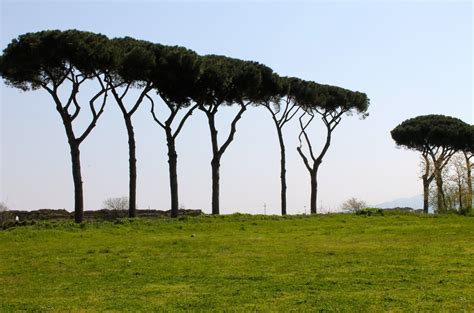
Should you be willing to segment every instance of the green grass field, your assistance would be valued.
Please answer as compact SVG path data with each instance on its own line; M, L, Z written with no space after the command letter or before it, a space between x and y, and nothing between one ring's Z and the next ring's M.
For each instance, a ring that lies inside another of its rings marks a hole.
M104 222L90 223L81 226L66 222L46 223L0 231L0 312L21 311L145 311L300 311L391 312L424 311L474 312L474 218L459 216L358 216L349 214L290 217L237 215L151 220L124 220L117 223Z

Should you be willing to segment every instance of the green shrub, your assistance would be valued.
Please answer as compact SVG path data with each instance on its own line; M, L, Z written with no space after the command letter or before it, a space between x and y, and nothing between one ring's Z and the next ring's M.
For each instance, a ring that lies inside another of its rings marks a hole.
M472 207L467 207L463 208L460 208L458 212L460 215L471 216L473 215L473 211Z
M362 209L355 212L356 215L370 216L377 215L382 216L384 215L384 211L383 209L373 208L364 208L366 209Z
M15 225L15 216L12 212L8 211L0 211L0 227L1 229L5 229L14 225Z

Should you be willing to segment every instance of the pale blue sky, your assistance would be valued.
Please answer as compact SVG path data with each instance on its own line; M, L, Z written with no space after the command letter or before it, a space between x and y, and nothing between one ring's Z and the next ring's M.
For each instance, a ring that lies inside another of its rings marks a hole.
M371 101L369 118L346 117L336 130L333 143L320 171L319 203L326 209L335 209L347 198L356 196L372 204L421 193L417 153L397 149L388 132L403 120L419 115L433 113L451 115L473 124L472 83L472 2L425 1L411 3L406 1L314 2L184 2L130 1L126 2L46 1L23 2L1 0L1 49L20 34L48 29L78 29L102 33L110 37L128 36L165 44L185 46L201 54L211 53L258 61L271 67L281 75L290 75L367 93ZM73 199L69 152L62 124L49 97L42 91L24 93L0 83L1 163L0 199L15 209L62 208L72 209ZM269 213L279 213L279 151L273 123L265 110L256 107L246 113L239 123L235 141L223 157L221 173L221 212L263 212L263 203L267 203ZM110 102L97 127L82 146L83 173L86 209L99 209L104 198L127 195L128 184L127 141L122 119L114 101ZM196 111L178 140L180 199L183 206L210 211L210 141L205 118ZM168 172L163 132L151 120L149 108L146 104L135 116L138 156L138 207L165 209L169 206ZM296 151L298 130L295 121L286 130L288 157L288 199L289 213L303 212L309 205L309 177ZM316 126L311 133L317 144L323 133ZM233 109L226 109L220 120L223 127Z

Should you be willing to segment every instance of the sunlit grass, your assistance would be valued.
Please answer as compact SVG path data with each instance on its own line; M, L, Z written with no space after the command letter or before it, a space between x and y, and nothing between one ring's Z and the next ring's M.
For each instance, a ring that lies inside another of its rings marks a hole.
M71 223L48 223L0 231L0 311L148 311L152 310L239 311L259 310L264 311L306 311L329 310L354 311L474 311L474 218L458 216L359 216L342 214L310 217L273 217L238 215L216 217L210 216L172 220L125 220L118 223L101 222L78 226Z

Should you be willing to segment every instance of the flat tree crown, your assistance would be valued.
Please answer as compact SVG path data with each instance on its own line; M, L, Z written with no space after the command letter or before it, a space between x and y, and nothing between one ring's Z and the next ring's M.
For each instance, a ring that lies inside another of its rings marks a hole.
M155 50L163 46L146 41L138 40L128 37L123 38L115 38L111 40L111 45L115 50L117 57L115 67L111 69L111 71L117 81L137 84L142 85L152 80L153 72L157 63Z
M203 103L207 105L215 103L220 103L230 105L234 103L240 103L248 101L256 103L263 102L265 98L273 96L278 90L276 78L270 68L257 62L247 61L216 55L206 55L201 58L201 71L198 83L199 89L201 90L200 99Z
M457 150L463 150L467 148L472 139L472 127L458 118L441 115L424 115L406 120L396 127L391 132L391 136L398 145L417 150L423 151L429 147L444 147Z
M178 106L186 106L190 104L191 100L196 98L199 93L198 84L198 80L201 72L201 61L199 56L194 51L178 46L165 46L160 49L155 48L156 53L161 54L156 56L157 63L154 71L153 82L161 96Z
M85 77L89 78L99 71L106 71L113 65L116 57L107 37L103 35L75 30L60 31L55 29L46 31L24 34L15 39L4 49L0 64L0 73L9 85L25 90L36 89L45 84L51 83L58 84L73 68L79 70Z
M368 110L369 100L365 93L351 91L340 87L319 84L312 81L307 81L293 77L285 78L288 89L288 96L293 98L304 110L314 110L335 111L340 109L344 111L354 110L358 113L364 113Z

